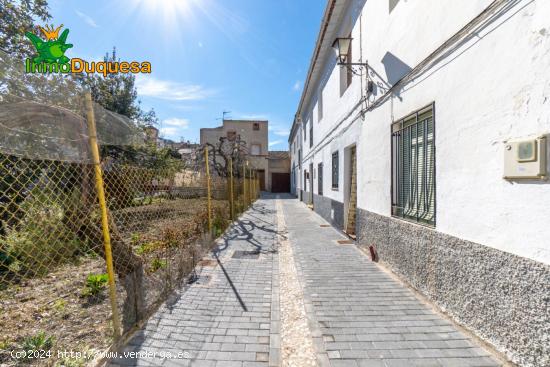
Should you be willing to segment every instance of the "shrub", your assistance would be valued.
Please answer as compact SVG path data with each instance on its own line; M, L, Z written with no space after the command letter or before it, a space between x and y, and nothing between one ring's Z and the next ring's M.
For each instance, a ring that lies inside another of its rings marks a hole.
M47 350L51 349L53 345L55 340L53 336L47 336L45 332L41 331L38 334L24 338L21 344L21 349L28 351L32 351Z
M4 242L0 244L0 252L5 262L9 263L8 268L10 272L26 275L44 275L55 266L72 260L83 251L83 247L75 234L65 225L64 220L65 211L56 194L35 190L21 205L25 214L17 226L7 229Z
M156 250L161 249L165 247L165 244L161 241L152 241L150 242L144 243L138 246L135 251L137 255L142 255L150 253L155 251Z
M159 259L160 258L155 258L152 262L149 268L149 272L152 273L156 272L157 271L162 268L166 268L167 264L167 261Z
M96 296L102 292L106 285L108 281L108 274L91 274L87 276L86 283L82 292L82 296Z

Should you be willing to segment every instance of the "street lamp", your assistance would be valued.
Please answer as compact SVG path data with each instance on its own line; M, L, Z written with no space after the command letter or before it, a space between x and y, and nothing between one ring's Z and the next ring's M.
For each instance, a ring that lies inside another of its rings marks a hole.
M337 63L342 64L346 64L348 59L351 47L352 38L348 37L344 37L340 38L336 38L332 46L335 52L339 62Z
M338 60L337 64L345 67L354 74L361 76L363 69L366 69L366 73L367 83L366 85L367 93L372 93L374 86L373 81L369 80L368 73L368 62L364 63L356 63L352 62L351 58L352 42L353 38L349 37L340 37L335 39L332 46L336 54ZM353 67L357 67L361 72L358 73Z
M332 47L336 54L338 61L338 65L346 66L350 68L352 66L356 66L368 68L368 63L353 63L351 59L351 50L352 42L353 38L349 37L341 37L334 40Z

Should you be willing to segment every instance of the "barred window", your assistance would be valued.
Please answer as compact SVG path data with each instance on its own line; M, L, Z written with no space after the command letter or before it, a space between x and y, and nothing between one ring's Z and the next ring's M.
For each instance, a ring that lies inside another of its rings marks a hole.
M311 120L309 124L310 125L309 140L309 147L311 148L313 145L313 120Z
M332 189L337 190L339 185L339 155L338 151L337 151L332 154Z
M433 104L400 120L392 125L392 215L423 224L435 226L435 193L436 189L435 182L435 141L434 106Z

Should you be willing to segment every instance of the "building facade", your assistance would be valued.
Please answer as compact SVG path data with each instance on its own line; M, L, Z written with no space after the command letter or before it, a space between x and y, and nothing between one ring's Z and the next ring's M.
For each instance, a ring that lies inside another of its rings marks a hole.
M266 191L272 191L272 186L273 176L269 169L271 168L275 174L280 172L280 167L285 165L284 161L288 161L288 155L285 157L270 155L269 149L268 130L268 121L248 120L228 120L224 119L222 126L214 128L204 128L200 129L200 141L201 145L208 143L215 145L220 141L220 138L227 138L231 140L239 140L245 144L244 148L247 153L247 158L252 168L256 170L259 176L260 186L261 190ZM281 176L275 175L276 180L282 179ZM277 162L278 159L284 162Z
M418 2L391 0L329 0L289 139L291 159L291 191L335 226L356 237L359 247L374 246L381 261L456 320L519 364L533 367L549 364L550 225L550 182L547 178L550 158L550 29L547 19L550 3L542 0L480 0L464 2L433 0ZM340 60L334 51L335 41L351 38L350 48L339 48Z

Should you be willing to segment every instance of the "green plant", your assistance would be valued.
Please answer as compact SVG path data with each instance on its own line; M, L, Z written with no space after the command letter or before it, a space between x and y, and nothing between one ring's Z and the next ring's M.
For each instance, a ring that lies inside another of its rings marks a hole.
M227 226L228 221L225 218L223 209L218 207L214 209L214 216L212 224L213 224L213 229L215 237L218 237L222 235L225 230Z
M9 259L8 271L23 275L45 275L57 265L74 260L82 251L83 247L75 234L65 225L65 208L69 201L68 197L61 199L59 195L47 189L41 188L35 188L20 206L21 210L25 214L17 225L6 229L5 241L0 244L0 252L4 254L3 256Z
M54 302L53 307L57 312L63 313L66 307L67 303L66 301L62 299L59 299Z
M138 245L141 239L141 237L139 233L133 233L130 240L131 244L135 246Z
M47 336L45 332L42 331L32 336L28 336L24 338L21 344L21 349L26 351L33 350L31 351L43 350L47 350L51 349L53 345L55 340L53 336Z
M167 261L159 259L160 258L154 258L149 268L149 272L152 273L156 272L157 271L162 268L165 268L167 265Z
M11 344L9 340L4 340L0 341L0 351L3 350L7 350L9 349Z
M87 276L86 283L82 292L82 296L96 296L101 293L104 288L105 288L108 281L108 274L91 274Z
M145 254L150 253L156 250L164 247L164 243L161 241L154 241L150 242L144 243L137 247L136 251L135 249L136 254L141 255Z

